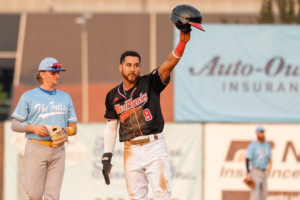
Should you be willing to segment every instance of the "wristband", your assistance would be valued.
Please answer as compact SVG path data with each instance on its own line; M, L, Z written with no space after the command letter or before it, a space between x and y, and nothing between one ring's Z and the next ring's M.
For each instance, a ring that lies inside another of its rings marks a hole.
M67 127L69 131L68 132L68 136L72 136L74 133L74 131L72 127Z
M180 57L175 55L174 51L176 50L173 50L172 52L174 57L178 58L178 59L182 57Z
M179 55L182 55L184 51L186 45L187 44L181 41L180 40L175 50Z

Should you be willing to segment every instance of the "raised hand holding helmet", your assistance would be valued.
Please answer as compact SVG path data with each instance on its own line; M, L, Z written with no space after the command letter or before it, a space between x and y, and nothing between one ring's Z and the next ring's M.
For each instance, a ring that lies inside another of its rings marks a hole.
M170 16L170 18L178 29L182 31L184 33L189 33L191 30L191 26L192 26L199 29L203 31L205 31L201 24L202 22L202 13L198 10L192 6L184 4L180 5L177 5L173 10Z

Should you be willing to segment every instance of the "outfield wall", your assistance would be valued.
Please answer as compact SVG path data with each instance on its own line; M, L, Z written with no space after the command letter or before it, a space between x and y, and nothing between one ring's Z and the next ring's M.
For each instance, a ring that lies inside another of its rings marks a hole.
M113 154L112 164L114 165L110 175L111 179L111 183L108 187L103 180L101 159L103 154L103 135L105 127L105 123L96 123L92 124L78 124L78 134L74 137L70 137L70 144L66 144L66 169L61 194L61 199L84 200L105 200L109 199L114 200L128 200L125 181L123 158L123 143L117 142ZM172 181L172 200L200 199L202 195L202 156L201 152L202 144L202 124L171 124L167 123L165 127L164 136L168 151ZM23 154L26 141L24 134L11 132L10 123L8 120L5 124L5 161L4 170L5 174L4 185L4 200L26 200L24 172L24 161ZM149 199L153 198L152 192L150 188L149 195Z
M249 188L242 182L246 175L245 158L246 149L249 143L255 139L255 129L258 124L224 124L210 123L206 124L194 123L167 123L164 130L165 140L168 150L172 180L172 200L237 200L249 198ZM111 174L111 185L105 185L101 172L102 168L101 159L103 152L103 141L104 123L93 123L89 124L78 124L78 134L70 139L70 144L66 144L66 169L61 194L61 199L84 200L125 200L129 199L126 190L123 166L123 143L116 142L112 164L114 165ZM299 157L300 145L299 139L300 125L296 124L259 124L265 127L267 140L271 143L273 158L273 166L268 178L269 192L268 200L296 200L300 199L300 161ZM24 134L12 132L10 128L11 122L7 121L4 126L5 133L4 150L4 200L22 200L26 198L24 172L24 161L23 154L26 141ZM151 187L149 190L149 199L152 199Z

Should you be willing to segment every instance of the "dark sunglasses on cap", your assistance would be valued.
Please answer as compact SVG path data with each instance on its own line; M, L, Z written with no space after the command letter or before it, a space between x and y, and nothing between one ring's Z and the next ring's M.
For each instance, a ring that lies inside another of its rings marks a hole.
M41 70L50 69L48 68L57 69L61 69L62 65L59 63L55 63L53 64L48 66L41 69Z

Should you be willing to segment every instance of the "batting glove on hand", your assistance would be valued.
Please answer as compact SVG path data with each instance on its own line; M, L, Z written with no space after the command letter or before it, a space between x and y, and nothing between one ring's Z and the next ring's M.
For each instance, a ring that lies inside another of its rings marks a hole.
M102 157L103 170L102 171L103 175L105 179L105 182L108 186L110 183L109 175L112 167L111 160L113 154L111 153L104 153Z

